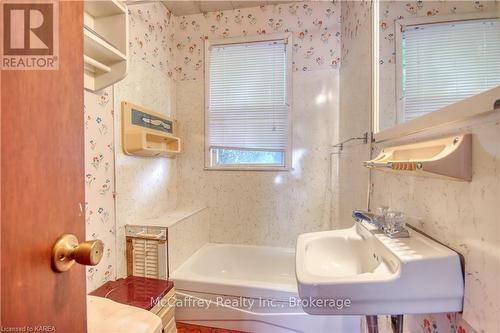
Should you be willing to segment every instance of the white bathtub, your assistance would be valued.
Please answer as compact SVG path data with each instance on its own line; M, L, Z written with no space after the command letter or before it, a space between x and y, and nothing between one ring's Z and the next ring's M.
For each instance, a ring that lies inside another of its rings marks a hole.
M285 332L338 333L357 333L361 331L361 321L359 316L312 316L303 312L299 304L295 274L295 250L271 247L218 244L206 244L170 275L177 291L176 320L201 325L259 333Z

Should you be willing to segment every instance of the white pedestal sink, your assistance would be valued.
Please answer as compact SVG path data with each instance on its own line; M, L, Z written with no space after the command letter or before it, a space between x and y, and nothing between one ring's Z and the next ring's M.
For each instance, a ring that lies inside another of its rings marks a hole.
M410 238L392 239L381 233L370 231L362 224L357 223L353 228L304 234L298 236L296 258L296 272L298 283L299 294L303 301L302 305L306 313L322 315L369 315L452 312L462 311L464 283L460 259L457 253L419 233L410 229Z

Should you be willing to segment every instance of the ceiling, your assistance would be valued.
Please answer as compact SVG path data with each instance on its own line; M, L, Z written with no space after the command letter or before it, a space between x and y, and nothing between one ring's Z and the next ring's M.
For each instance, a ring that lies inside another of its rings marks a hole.
M273 1L163 1L164 5L176 16L188 15L193 14L208 12L212 12L222 10L228 10L241 8L256 7L264 5L288 3L296 1L282 1L277 0Z

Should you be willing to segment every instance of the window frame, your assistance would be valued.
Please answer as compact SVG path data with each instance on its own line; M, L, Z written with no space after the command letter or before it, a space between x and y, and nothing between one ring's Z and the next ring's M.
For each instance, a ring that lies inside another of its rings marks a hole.
M403 93L403 89L402 82L403 78L402 47L404 29L409 26L442 23L448 23L461 21L482 20L498 18L498 14L494 12L483 12L479 13L468 13L452 15L440 15L420 17L401 19L395 21L395 44L396 54L395 65L396 69L395 88L396 94L395 98L396 112L396 125L405 123L405 99Z
M293 107L292 82L292 33L276 33L278 34L261 35L238 37L219 39L205 39L204 48L204 107L204 170L210 170L249 171L288 171L292 170L292 114ZM212 165L212 153L209 145L208 138L209 128L208 128L210 72L210 48L214 46L251 43L266 42L271 42L273 41L284 41L286 45L285 51L287 57L286 61L287 83L286 81L287 92L286 96L287 112L287 146L284 151L284 165L275 166L271 165L248 164L222 165Z

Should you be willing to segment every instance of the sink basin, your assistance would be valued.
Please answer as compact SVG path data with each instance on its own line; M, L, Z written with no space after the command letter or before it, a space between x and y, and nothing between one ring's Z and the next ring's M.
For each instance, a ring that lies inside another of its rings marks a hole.
M370 231L368 226L359 223L348 229L303 234L298 237L296 256L296 272L299 294L304 311L310 314L355 315L401 314L420 313L454 312L462 310L464 281L460 260L458 253L411 229L409 238L393 239L382 233Z

